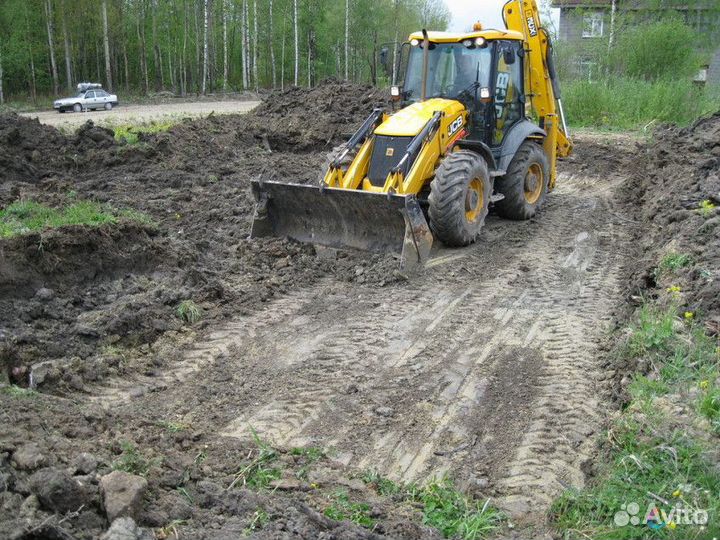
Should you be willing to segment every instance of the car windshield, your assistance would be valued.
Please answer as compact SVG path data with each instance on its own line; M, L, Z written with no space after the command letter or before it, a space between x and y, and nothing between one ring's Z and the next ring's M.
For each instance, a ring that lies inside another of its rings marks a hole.
M455 99L465 90L471 90L476 82L478 87L489 87L489 80L492 52L491 47L467 47L460 43L431 43L428 55L428 72L426 97L440 97ZM422 44L410 48L406 77L403 87L407 101L417 101L421 99L422 91L423 49Z

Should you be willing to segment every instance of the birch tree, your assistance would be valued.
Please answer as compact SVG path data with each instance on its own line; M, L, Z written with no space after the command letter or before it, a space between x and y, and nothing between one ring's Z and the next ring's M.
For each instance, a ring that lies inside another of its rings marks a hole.
M209 0L204 0L204 21L203 44L203 55L202 78L202 94L205 95L206 93L206 89L208 70L208 32Z
M257 5L257 0L253 0L253 59L252 63L253 67L253 76L255 88L256 93L259 89L258 70L258 28Z
M227 18L228 4L227 0L223 0L222 5L223 38L223 91L227 93L228 87L228 49L227 26Z
M298 30L298 0L293 0L293 6L294 14L293 12L294 30L294 85L298 87L299 71L299 53Z
M52 4L52 0L46 0L45 7L47 32L51 67L51 71L53 83L53 91L56 96L59 92L59 85L57 68L54 50L54 28Z
M61 4L61 19L63 35L64 50L66 74L66 84L68 91L72 91L72 74L71 57L69 39L66 21L65 0ZM33 67L33 79L34 77L34 65Z
M274 34L273 29L274 25L273 16L273 0L269 0L269 46L270 60L272 76L272 88L276 88L276 66L274 48Z
M108 29L107 6L107 0L102 0L101 7L102 5L103 35L103 39L105 59L105 68L106 82L108 90L112 92L113 88L109 41ZM64 24L64 14L63 16L63 26ZM69 79L69 72L68 77Z
M349 77L349 0L346 0L345 5L345 43L344 54L345 58L344 73L344 79L347 81Z

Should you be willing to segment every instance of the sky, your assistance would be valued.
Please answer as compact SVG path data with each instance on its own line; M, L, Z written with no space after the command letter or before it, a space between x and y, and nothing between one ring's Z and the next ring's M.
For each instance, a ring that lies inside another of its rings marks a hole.
M493 28L504 29L504 25L502 21L502 8L507 0L444 0L452 16L448 31L460 32L470 30L474 22L480 21L485 28ZM559 9L553 9L553 18L556 26L559 15ZM547 2L540 0L541 8Z

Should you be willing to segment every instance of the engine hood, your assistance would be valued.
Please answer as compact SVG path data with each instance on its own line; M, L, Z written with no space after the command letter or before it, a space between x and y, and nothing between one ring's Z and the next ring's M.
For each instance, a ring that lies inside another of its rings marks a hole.
M458 114L466 109L459 101L440 98L433 98L425 101L412 104L395 113L386 120L375 130L375 134L389 136L413 136L417 135L437 111L442 111L447 116L453 116Z

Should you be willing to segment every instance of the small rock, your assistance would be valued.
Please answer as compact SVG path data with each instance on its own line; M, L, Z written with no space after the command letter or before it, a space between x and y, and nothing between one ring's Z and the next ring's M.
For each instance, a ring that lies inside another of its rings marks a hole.
M73 466L75 470L75 474L88 475L96 471L98 465L98 461L96 457L89 453L84 452L77 455L72 462L72 466Z
M365 271L365 269L361 266L356 266L355 269L355 275L357 276L361 276Z
M148 486L146 479L142 477L121 471L113 471L100 479L104 505L108 520L112 521L119 517L127 516L135 518L139 513L141 506L143 496Z
M42 507L57 512L67 512L76 510L88 502L88 495L79 482L73 479L67 471L54 468L46 468L35 473L28 479L30 489L37 497Z
M33 470L47 465L47 458L40 449L36 443L27 443L16 450L13 455L12 460L16 469L23 470Z
M36 513L39 509L40 505L38 498L34 495L29 495L23 502L20 508L19 513L20 516L25 519L30 519L34 518Z
M287 258L283 258L277 260L274 265L276 269L280 269L289 266L289 261Z
M394 409L384 406L382 406L375 409L375 413L381 416L385 417L389 417L393 415L394 413Z
M35 388L44 383L49 379L51 374L55 371L56 362L52 361L46 361L34 364L31 367L29 379L31 388Z
M100 538L100 540L151 540L155 537L148 531L138 526L132 518L126 517L122 517L113 521L110 527Z
M36 291L35 297L39 300L46 302L50 300L54 297L54 291L48 288L42 287Z

